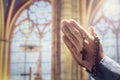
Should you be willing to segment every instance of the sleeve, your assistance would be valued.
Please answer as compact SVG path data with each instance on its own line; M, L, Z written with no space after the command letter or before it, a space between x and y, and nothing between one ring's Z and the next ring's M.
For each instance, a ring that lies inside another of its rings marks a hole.
M98 65L99 67L97 74L98 75L93 78L96 80L120 80L120 65L118 64L114 61L108 57L107 56L103 58ZM89 71L89 73L90 73L90 72ZM91 73L91 75L92 75L92 74Z

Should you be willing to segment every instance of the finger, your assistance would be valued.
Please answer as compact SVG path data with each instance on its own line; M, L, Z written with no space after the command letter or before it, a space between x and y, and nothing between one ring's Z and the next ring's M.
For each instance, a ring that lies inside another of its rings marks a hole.
M82 57L82 55L81 54L77 55L76 52L76 48L74 46L66 36L63 36L63 40L66 45L70 51L71 53L71 54L76 62L83 67L86 67L88 64L89 66L88 61L84 60L83 62Z
M74 44L77 49L78 50L79 50L78 43L79 42L77 38L76 40L76 38L70 30L70 29L68 28L72 26L70 25L69 24L67 21L63 21L65 22L62 22L62 31L67 38L73 43L71 44ZM75 34L76 34L76 33L75 32Z
M77 38L78 44L77 42L78 51L80 51L83 45L82 42L83 44L83 40L82 36L76 28L73 28L75 27L69 24L66 25L70 26L68 28L73 36L75 37L76 40Z
M92 36L97 36L97 34L94 27L92 26L90 26L89 31L90 32ZM100 48L101 53L100 51L101 54L103 51L103 47L102 49L101 41L99 46Z
M84 36L89 35L87 31L80 25L79 26L79 22L78 24L75 20L72 19L68 22L73 26L74 26L75 29L76 27L77 31L78 29L82 36Z
M93 26L90 26L88 29L89 32L93 37L95 33L95 30Z
M70 20L70 22L69 23L74 26L78 31L79 29L79 31L81 35L83 40L82 41L84 40L83 37L85 38L85 45L84 45L86 49L89 47L88 44L91 43L91 42L94 38L91 36L89 32L88 32L75 21L74 20ZM83 45L83 41L82 44ZM82 47L83 47L84 46L82 46Z
M88 29L88 31L90 34L91 36L93 34L91 29L91 25Z
M80 36L79 31L74 28L73 29L73 25L72 27L69 23L63 23L67 26L67 30L71 31L69 33L71 34L68 34L72 36L74 40L72 40L73 42L72 43L76 42L75 45L76 43L75 47L76 46L78 52L80 52L81 48L82 50L83 43L82 45L83 40L81 34ZM66 32L67 32L67 31L66 30ZM69 37L68 36L68 38L69 38ZM75 42L75 40L76 40L76 41Z
M76 55L76 48L75 47L69 40L66 36L63 36L63 38L64 42L70 51L72 55L76 62L80 65L82 65L80 60L82 60L81 54L80 56Z

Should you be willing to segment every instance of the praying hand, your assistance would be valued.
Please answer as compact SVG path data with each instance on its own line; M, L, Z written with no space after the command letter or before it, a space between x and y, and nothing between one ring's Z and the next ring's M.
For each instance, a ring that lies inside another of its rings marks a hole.
M88 29L88 30L85 29L74 20L63 20L61 24L62 26L62 31L64 35L63 36L63 40L66 45L70 51L73 57L78 64L86 68L89 73L97 80L120 80L120 66L115 62L104 54L103 48L101 43L100 42L98 37L93 27L91 25Z

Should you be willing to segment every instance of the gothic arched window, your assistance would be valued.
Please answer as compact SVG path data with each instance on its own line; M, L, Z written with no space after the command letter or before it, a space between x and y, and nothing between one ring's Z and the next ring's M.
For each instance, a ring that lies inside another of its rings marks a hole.
M11 54L10 59L11 57L10 66L10 76L11 76L10 80L38 80L38 78L42 78L45 80L51 80L51 45L52 47L51 38L51 30L52 12L51 4L49 1L45 1L41 0L43 1L35 1L27 8L23 10L17 19L14 25L14 29L12 33L11 52Z
M119 43L120 37L120 9L119 11L120 7L120 3L119 0L114 0L108 1L110 0L105 0L105 1L103 5L96 16L95 21L94 19L93 25L95 25L96 29L99 34L101 40L104 48L104 50L107 55L108 56L120 63L120 41Z

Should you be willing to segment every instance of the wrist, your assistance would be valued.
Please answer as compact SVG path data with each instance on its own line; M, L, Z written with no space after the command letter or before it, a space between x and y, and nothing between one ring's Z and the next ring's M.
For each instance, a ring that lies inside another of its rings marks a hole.
M92 60L93 58L86 62L85 66L84 66L88 71L92 72L92 69L94 65L94 60ZM99 63L105 56L104 52L103 52L99 54L99 57L98 57L98 65ZM89 62L90 61L90 62Z
M89 69L87 70L92 71L92 69L94 65L94 60L90 62L88 62L87 66L86 64L86 69ZM98 58L98 65L99 63L105 56L104 52L100 53L100 54Z
M105 56L104 52L103 52L99 55L98 60L99 63Z

